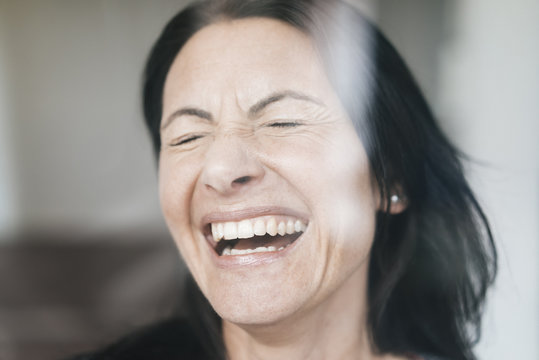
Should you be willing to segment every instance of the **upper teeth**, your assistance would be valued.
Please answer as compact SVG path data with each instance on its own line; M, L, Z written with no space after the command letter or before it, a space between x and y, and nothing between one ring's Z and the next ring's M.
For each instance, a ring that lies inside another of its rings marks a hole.
M288 218L289 219L281 219L271 216L266 216L264 217L248 219L237 222L228 222L212 223L211 228L213 239L217 242L223 239L228 240L253 238L255 236L262 236L268 234L272 236L278 235L292 234L298 232L303 232L306 228L306 224L300 220Z

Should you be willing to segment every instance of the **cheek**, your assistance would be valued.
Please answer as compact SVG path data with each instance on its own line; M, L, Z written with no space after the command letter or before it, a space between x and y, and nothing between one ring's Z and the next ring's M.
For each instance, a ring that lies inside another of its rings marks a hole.
M185 158L181 159L175 158L174 154L170 155L161 155L159 166L159 192L161 207L166 223L180 253L191 273L195 275L203 276L204 270L201 259L202 255L200 247L193 230L191 211L192 196L196 181L198 172L197 161L189 161Z
M368 261L371 247L374 239L376 223L376 210L370 185L369 168L358 158L358 162L361 166L350 167L345 164L335 165L335 177L332 177L332 183L323 194L322 201L325 205L321 208L323 225L323 235L326 239L328 266L326 273L326 278L335 279L338 284L359 268L364 268ZM337 173L343 175L338 177Z
M367 257L374 238L376 206L376 192L372 185L370 167L364 149L353 129L343 130L336 133L307 139L300 137L290 142L282 141L271 153L276 164L275 167L309 206L316 220L316 246L318 254L322 248L329 265L328 271L337 271L342 265L351 268L364 262ZM335 273L331 277L343 275Z
M190 229L190 221L191 217L189 212L192 195L192 190L196 181L195 168L190 164L185 161L180 161L169 155L161 155L159 166L159 194L161 207L165 220L175 239L178 241L178 236L186 236Z
M269 158L265 161L272 167L288 182L311 208L333 218L342 219L362 213L375 213L377 196L372 184L370 168L365 151L353 128L342 127L337 130L324 132L320 131L315 135L307 133L296 137L286 138L276 141L264 143L264 152Z
M159 168L159 194L161 207L166 220L173 219L175 214L177 214L182 202L181 199L182 195L181 188L178 183L182 179L178 175L176 170L171 166L170 161L165 160L161 157Z

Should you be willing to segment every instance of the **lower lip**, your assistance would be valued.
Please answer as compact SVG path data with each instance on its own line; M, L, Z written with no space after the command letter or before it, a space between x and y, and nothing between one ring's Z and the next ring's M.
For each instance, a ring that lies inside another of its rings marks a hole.
M219 256L208 242L208 247L213 261L217 266L219 268L225 269L267 265L273 263L283 258L296 248L296 246L302 239L308 228L307 228L304 233L299 236L296 240L281 251L265 252L254 253L239 255L229 255Z

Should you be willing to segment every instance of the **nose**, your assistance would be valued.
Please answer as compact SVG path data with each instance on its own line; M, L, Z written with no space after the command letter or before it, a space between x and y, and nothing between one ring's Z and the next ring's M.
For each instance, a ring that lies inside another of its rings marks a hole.
M236 136L228 136L226 137L216 138L206 154L205 161L201 176L201 180L206 191L217 193L222 196L232 196L246 191L258 183L263 179L265 172L264 167L257 157L252 147L248 144L246 140Z

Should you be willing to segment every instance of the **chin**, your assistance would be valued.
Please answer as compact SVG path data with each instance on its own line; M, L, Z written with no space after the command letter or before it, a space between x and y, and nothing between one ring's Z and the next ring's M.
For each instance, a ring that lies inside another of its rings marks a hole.
M306 305L311 296L308 295L309 292L302 291L302 286L289 284L280 286L278 282L255 280L250 283L247 281L241 284L237 283L227 286L222 286L212 289L210 294L207 294L208 299L215 310L221 318L229 322L239 325L271 325L291 317ZM263 276L258 279L264 279Z
M251 303L217 304L213 307L222 319L240 326L242 325L249 326L269 326L286 320L293 317L299 310L301 308L300 304L292 302L285 303L280 301L276 303L267 303L262 306L256 307Z

